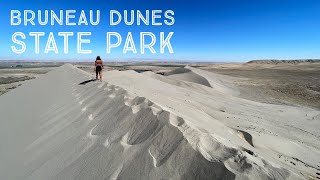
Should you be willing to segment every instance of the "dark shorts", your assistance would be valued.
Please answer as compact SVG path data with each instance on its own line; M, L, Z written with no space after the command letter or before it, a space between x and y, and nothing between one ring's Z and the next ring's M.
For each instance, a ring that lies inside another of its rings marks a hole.
M100 72L102 69L102 67L100 66L96 66L96 72Z

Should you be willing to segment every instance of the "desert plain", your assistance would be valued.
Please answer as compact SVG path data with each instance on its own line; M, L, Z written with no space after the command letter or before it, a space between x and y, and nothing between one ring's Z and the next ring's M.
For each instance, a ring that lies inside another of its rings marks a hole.
M105 63L102 81L96 80L92 62L52 63L38 63L2 62L0 66L0 131L0 179L160 179L320 179L320 61L255 61L247 63L194 63L148 62Z

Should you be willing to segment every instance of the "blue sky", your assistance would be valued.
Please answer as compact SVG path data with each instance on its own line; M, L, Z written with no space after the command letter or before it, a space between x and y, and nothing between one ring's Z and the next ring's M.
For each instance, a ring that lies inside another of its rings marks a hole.
M147 59L193 61L245 61L255 59L297 59L320 58L320 1L314 0L182 0L73 0L48 0L44 1L36 0L12 0L1 3L0 20L0 59L13 60L21 59L32 60L93 60L97 54L104 59L120 60L125 59ZM99 26L43 26L10 26L10 10L22 10L36 10L76 10L76 20L79 16L81 10L101 10L101 21ZM158 54L147 53L143 55L130 53L122 54L123 43L121 47L112 50L112 54L106 54L106 35L107 31L115 31L120 33L124 41L128 31L132 32L137 47L139 47L139 31L149 31L154 33L159 40L159 32L174 32L171 42L175 53L170 55L166 49L165 54L160 54L158 46L154 46ZM136 26L117 25L113 27L109 26L109 12L112 9L120 11L127 10L152 10L159 9L165 11L170 9L174 11L175 24L171 26ZM70 31L75 32L92 31L91 45L85 45L84 48L93 50L92 54L83 55L76 53L76 38L71 38L69 42L70 54L63 54L63 39L57 36L60 31ZM14 44L11 39L12 34L18 31L24 32L28 38L24 41L28 47L24 54L14 54L10 48ZM43 54L49 32L54 32L59 49L59 54ZM45 32L46 36L40 39L40 54L34 54L34 38L28 36L30 31L40 31Z

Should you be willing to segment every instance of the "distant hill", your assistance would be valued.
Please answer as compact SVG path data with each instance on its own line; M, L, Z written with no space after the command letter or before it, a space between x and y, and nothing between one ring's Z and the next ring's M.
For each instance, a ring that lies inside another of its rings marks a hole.
M308 59L304 60L253 60L246 63L249 64L285 64L283 63L291 64L308 63L320 63L320 59Z

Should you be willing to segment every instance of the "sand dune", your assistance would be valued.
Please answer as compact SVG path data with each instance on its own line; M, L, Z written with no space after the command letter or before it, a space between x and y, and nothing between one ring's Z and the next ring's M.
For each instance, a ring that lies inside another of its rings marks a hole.
M264 104L237 98L237 90L228 83L229 78L189 67L184 68L182 73L173 73L167 77L154 74L150 72L140 74L132 71L111 71L105 73L106 81L91 81L92 75L67 64L58 68L7 93L0 97L0 141L1 145L0 156L0 179L172 179L296 179L316 177L320 170L319 116L320 112L306 108Z
M179 68L172 71L168 72L163 75L168 76L171 78L181 80L187 81L211 87L211 86L207 79L195 73L189 69L185 68Z

